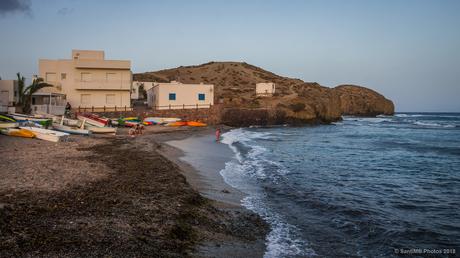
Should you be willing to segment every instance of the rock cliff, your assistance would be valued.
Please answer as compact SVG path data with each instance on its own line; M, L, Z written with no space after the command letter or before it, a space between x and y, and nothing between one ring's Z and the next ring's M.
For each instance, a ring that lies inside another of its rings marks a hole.
M238 62L212 62L195 66L186 66L158 71L134 74L134 80L141 81L150 81L165 82L176 80L185 83L211 83L215 85L215 102L224 107L222 114L222 122L231 125L236 125L294 123L325 123L340 120L342 115L374 116L380 114L391 114L395 111L393 103L380 94L365 87L350 85L341 85L334 88L325 87L313 82L305 82L299 79L283 77L249 64ZM276 82L276 92L273 97L259 97L255 95L255 84L261 82Z

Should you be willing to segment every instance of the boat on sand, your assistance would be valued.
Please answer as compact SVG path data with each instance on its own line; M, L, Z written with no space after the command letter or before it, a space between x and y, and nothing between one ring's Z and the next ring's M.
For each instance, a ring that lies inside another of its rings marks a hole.
M56 142L63 141L67 139L69 135L68 133L51 130L34 127L20 127L20 129L25 129L31 131L35 134L36 138L43 140L54 142Z
M195 121L187 121L186 124L187 122L187 126L196 127L205 127L208 125L206 124L201 122Z
M187 124L187 122L181 121L177 121L175 122L167 123L166 126L177 127L182 126L186 126Z
M91 133L89 130L77 128L59 124L53 124L53 129L59 131L71 134L86 135L92 134Z
M5 128L14 128L19 127L19 124L15 122L0 122L0 129Z
M34 138L36 134L31 131L26 129L8 128L6 129L4 129L0 130L1 133L5 135L12 136L30 138Z
M111 127L102 127L90 126L86 126L84 127L92 133L97 134L116 134L117 130L117 128Z
M16 113L12 113L8 115L13 118L18 122L26 122L28 121L32 122L37 123L43 126L47 126L51 124L52 123L52 119L50 118L39 116L35 116L22 114Z
M160 124L171 123L181 121L181 118L177 118L159 117L147 117L143 119L145 120L143 121L148 122L153 122L155 124Z
M100 117L100 116L93 114L78 114L77 117L79 120L83 121L85 120L88 124L99 127L103 127L107 125L108 123L108 119Z

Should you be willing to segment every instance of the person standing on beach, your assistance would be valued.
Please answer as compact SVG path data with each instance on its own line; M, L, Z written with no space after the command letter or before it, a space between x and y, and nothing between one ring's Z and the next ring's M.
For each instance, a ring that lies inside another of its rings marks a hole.
M217 128L216 131L215 135L216 137L216 142L219 142L220 140L221 133L221 129L219 128Z
M66 117L70 117L71 113L71 108L72 108L69 102L68 101L65 107L65 115Z

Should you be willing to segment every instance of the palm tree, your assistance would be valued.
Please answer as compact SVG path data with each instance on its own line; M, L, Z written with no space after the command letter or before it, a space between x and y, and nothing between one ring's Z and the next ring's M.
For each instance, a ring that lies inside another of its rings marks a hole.
M23 111L24 113L28 114L31 112L31 108L32 96L35 93L39 90L46 87L50 87L54 86L45 82L44 82L43 78L38 78L34 80L33 80L32 84L27 87L27 88L23 89L20 94L21 98L20 101L22 105Z
M21 76L21 75L18 71L17 75L18 85L18 101L17 105L20 106L22 106L22 101L24 97L23 96L25 84L25 77Z

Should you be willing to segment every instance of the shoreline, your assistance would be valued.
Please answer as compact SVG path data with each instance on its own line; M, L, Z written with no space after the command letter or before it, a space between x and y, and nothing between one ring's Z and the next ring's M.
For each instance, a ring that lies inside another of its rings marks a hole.
M178 165L182 170L188 181L191 185L205 197L215 201L217 204L231 207L247 209L241 205L241 200L247 195L226 183L220 171L225 168L226 163L234 159L234 154L227 145L220 142L216 143L214 140L214 130L210 128L205 129L195 131L191 134L190 132L178 132L171 134L157 135L156 141L162 144L162 148L159 151L162 155Z
M229 256L236 257L262 257L265 251L265 238L269 227L259 216L235 203L212 197L212 193L205 197L197 191L197 185L191 178L200 172L180 159L180 151L167 145L163 140L184 139L203 134L203 130L152 128L143 135L133 138L127 136L105 137L92 137L72 136L67 143L51 143L34 139L0 136L0 146L6 154L2 156L0 176L4 179L0 185L0 255L13 254L20 256L35 255L44 256L119 255L147 256L152 253L168 256L203 257Z
M241 200L247 195L226 183L219 171L225 168L225 163L235 158L231 149L225 144L219 142L217 145L214 139L214 130L210 128L196 128L195 130L179 132L159 134L156 135L155 141L161 145L159 153L179 166L184 175L193 188L206 198L210 199L215 207L228 212L234 212L247 215L260 217L254 212L249 210L241 204ZM205 242L198 246L198 257L263 257L266 250L266 245L265 238L268 233L268 231L256 241L251 244L239 242L217 244L213 241ZM222 154L227 154L231 157L226 157L222 160ZM266 221L262 223L267 227ZM225 128L229 130L232 128Z

